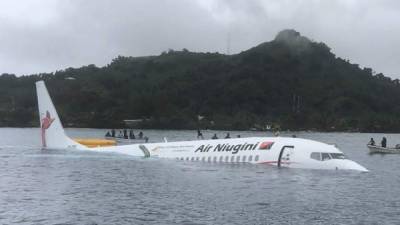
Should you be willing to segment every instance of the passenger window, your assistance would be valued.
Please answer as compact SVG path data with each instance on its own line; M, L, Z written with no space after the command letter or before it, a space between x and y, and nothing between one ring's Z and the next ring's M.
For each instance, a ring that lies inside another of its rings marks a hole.
M225 158L225 162L229 162L229 156L226 156Z
M310 158L314 159L315 160L321 161L321 154L318 152L312 152L310 156Z
M237 162L240 162L240 156L237 156L236 159Z
M223 162L223 156L220 156L219 161L219 162Z
M252 156L251 154L248 158L248 161L251 162L252 160Z
M181 156L181 160L184 160L183 156L182 158Z
M259 155L256 155L255 158L254 162L255 160L257 162L259 159Z
M242 162L246 162L246 157L245 154L242 158Z
M231 157L231 162L233 163L234 162L234 158L236 157L232 156Z
M214 156L213 161L213 162L217 162L217 156Z
M200 157L196 157L196 161L199 161Z
M188 158L187 156L186 161L189 161L189 157Z
M205 160L205 156L203 156L202 159L203 163Z
M211 156L208 157L208 162L211 162Z
M191 161L194 161L195 158L193 157L192 156Z
M322 159L322 161L330 160L331 158L329 154L330 153L321 153Z

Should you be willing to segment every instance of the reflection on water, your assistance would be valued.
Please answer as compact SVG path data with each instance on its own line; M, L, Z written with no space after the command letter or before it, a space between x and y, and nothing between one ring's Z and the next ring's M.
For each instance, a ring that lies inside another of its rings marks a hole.
M38 129L22 129L0 128L0 224L198 224L400 224L398 217L400 210L400 155L368 155L366 145L370 137L380 141L382 134L332 133L315 133L299 132L295 133L299 137L312 139L329 143L336 143L347 156L369 169L370 173L361 173L348 171L330 171L287 169L280 169L264 165L238 165L138 158L114 154L106 154L83 151L44 151L39 148L40 142ZM168 131L144 130L145 135L149 136L151 141L162 141L165 136L171 141L196 139L197 131ZM74 137L102 137L106 130L88 129L68 129L67 133ZM271 134L259 132L232 132L230 136L270 136ZM400 136L396 134L385 134L389 145L394 145ZM215 132L222 138L226 132L204 131L204 137L211 137ZM283 133L284 137L294 133Z

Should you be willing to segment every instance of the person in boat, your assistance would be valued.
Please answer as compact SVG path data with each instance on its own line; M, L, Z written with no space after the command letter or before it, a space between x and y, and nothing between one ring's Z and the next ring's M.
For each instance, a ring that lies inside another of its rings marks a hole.
M373 145L374 147L375 143L375 142L373 138L370 138L370 142L369 140L368 145Z
M203 136L203 135L200 129L197 129L197 139L204 139Z
M385 148L386 148L387 142L386 137L383 137L381 142L381 146Z
M130 129L129 134L129 138L131 139L135 139L136 138L132 129Z
M237 138L241 138L241 135L239 134L238 133Z
M115 129L112 129L111 132L111 137L115 138L113 137L115 137L115 132L116 134Z
M141 130L138 135L139 139L142 139L143 137L143 132Z
M149 139L146 135L144 138L145 142L146 143L147 143Z
M225 139L229 139L230 137L230 133L228 132L225 137Z
M117 138L123 138L123 134L121 130L120 130L118 135Z
M111 137L111 135L109 131L107 131L107 134L106 132L105 137Z
M128 139L128 134L126 129L123 130L123 135L124 139Z
M211 139L218 139L216 132L212 137Z

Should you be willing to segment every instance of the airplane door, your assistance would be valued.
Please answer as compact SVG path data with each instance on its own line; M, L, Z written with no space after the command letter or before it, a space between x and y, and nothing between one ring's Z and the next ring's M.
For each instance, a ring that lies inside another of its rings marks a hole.
M283 146L280 152L278 160L278 167L287 166L290 164L292 153L293 155L294 150L294 146Z

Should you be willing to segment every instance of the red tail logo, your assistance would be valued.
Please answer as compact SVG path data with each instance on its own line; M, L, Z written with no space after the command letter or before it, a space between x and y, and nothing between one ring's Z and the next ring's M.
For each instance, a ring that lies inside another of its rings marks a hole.
M271 142L267 141L268 142L263 142L259 145L259 149L262 150L269 150L271 148L274 143L275 142Z
M41 124L42 124L41 129L42 145L44 147L46 147L46 131L51 125L55 119L53 118L51 118L49 111L46 111L46 115L43 119L42 117Z

